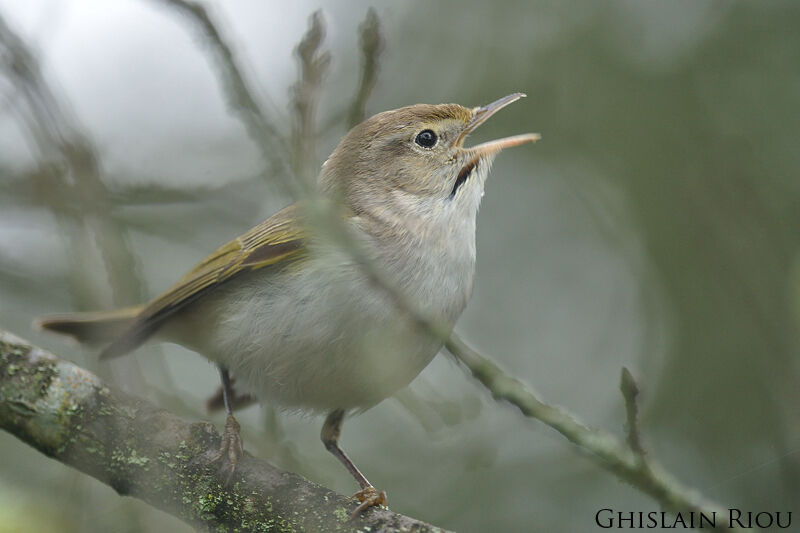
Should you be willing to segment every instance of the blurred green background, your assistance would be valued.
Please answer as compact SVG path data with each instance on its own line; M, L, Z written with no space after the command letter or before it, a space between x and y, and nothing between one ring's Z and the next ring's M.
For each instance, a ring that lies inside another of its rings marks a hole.
M542 142L504 153L495 164L479 218L477 280L473 299L456 327L462 336L553 403L565 406L588 423L623 434L624 409L618 387L621 366L631 367L643 390L643 436L649 451L674 475L725 507L800 512L800 400L798 348L800 313L800 5L796 1L607 0L590 2L210 2L280 130L290 132L289 93L298 69L292 53L313 11L322 7L332 61L319 104L319 166L346 130L341 115L351 101L359 76L358 27L369 6L375 6L386 42L369 114L418 102L480 105L517 90L529 94L475 133L472 142L528 131L541 132ZM217 386L216 372L202 357L176 346L149 347L121 360L99 365L93 353L30 329L31 320L41 314L135 303L164 289L206 253L291 201L280 181L265 168L243 127L228 111L203 43L182 19L158 1L0 1L0 15L38 62L65 130L37 131L36 113L13 78L9 49L0 49L0 325L190 419L204 418L203 401ZM632 511L659 510L657 503L600 468L552 430L495 401L446 355L440 355L406 391L345 424L342 444L377 487L387 489L392 509L457 531L590 531L598 508ZM189 531L186 525L40 455L5 432L0 435L0 531ZM355 491L352 480L318 441L321 420L277 413L267 406L240 413L249 452L345 494ZM80 138L96 152L77 173L65 167L51 139Z

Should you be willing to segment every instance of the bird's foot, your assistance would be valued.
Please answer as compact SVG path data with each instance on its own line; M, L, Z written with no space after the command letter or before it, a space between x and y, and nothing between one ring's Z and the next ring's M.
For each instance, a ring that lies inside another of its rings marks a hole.
M385 491L379 491L371 485L369 485L352 496L351 499L356 499L362 503L355 509L351 515L351 519L356 517L362 512L370 507L381 505L387 506L387 497Z
M218 462L220 472L225 480L225 485L229 485L239 461L244 452L242 440L240 434L240 426L238 422L232 414L228 414L219 449L203 457L203 461L207 466Z

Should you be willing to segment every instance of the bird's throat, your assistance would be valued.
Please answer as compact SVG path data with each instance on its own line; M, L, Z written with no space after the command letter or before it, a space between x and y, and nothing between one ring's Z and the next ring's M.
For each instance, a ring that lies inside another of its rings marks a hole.
M450 199L454 198L459 188L465 183L472 173L476 168L480 159L478 155L469 160L467 164L463 166L458 175L455 182L452 190L450 194Z

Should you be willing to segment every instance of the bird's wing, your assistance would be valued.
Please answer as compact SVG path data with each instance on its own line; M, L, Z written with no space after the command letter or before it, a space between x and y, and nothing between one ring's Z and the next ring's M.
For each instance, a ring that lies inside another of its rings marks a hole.
M129 328L102 350L99 358L108 359L123 355L136 348L163 325L164 321L185 306L209 293L217 287L240 274L261 268L285 263L302 258L305 254L305 232L299 220L297 203L282 210L236 239L227 243L211 254L191 270L172 287L143 307Z

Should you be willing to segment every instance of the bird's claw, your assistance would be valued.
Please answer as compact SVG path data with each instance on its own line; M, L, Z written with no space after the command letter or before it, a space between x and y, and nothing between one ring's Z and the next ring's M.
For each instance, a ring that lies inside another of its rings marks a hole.
M225 485L229 485L234 474L240 458L243 454L243 445L240 433L240 425L233 415L229 414L227 418L219 449L207 455L203 459L203 463L210 465L216 463L220 463L219 469L221 474L225 480Z
M371 507L381 505L387 506L387 496L385 491L379 491L374 487L370 485L361 490L353 495L350 499L355 499L361 502L359 506L355 509L351 515L351 519L356 517L365 510Z

